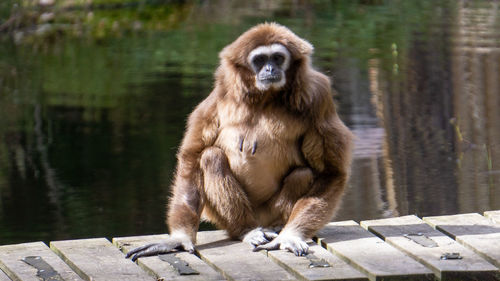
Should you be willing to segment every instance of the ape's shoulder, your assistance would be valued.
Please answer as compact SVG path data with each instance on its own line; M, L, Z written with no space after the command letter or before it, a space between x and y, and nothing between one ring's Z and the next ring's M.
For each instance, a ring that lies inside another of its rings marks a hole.
M307 112L315 121L337 115L335 107L333 100L333 91L331 86L331 82L328 76L327 76L322 73L311 68L309 72L304 77L307 81L303 84L307 85L303 90L302 95L304 96L302 99L307 102Z

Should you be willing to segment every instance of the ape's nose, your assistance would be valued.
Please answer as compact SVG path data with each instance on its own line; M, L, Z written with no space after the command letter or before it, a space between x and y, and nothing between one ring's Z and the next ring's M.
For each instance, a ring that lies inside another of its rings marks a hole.
M274 71L274 67L270 64L268 64L265 66L265 70L267 74L271 74L272 75Z

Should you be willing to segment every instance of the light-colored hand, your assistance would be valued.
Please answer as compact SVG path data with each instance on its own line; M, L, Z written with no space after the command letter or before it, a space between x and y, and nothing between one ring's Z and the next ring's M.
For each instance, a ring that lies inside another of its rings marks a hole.
M308 246L304 239L297 235L287 231L281 233L274 239L270 243L260 245L254 248L254 251L264 250L268 250L268 251L272 250L285 249L293 253L297 256L303 256L307 255L308 251Z
M278 234L273 231L261 228L262 227L257 227L244 235L241 240L252 245L256 246L268 243L278 236Z

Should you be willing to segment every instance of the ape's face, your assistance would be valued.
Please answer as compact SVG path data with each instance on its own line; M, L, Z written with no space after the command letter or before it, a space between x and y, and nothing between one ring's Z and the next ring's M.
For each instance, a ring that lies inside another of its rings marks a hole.
M278 44L270 44L272 45L260 46L251 51L248 56L247 61L255 74L255 81L257 89L264 91L271 89L278 90L286 84L286 76L285 74L290 65L290 53L285 46Z

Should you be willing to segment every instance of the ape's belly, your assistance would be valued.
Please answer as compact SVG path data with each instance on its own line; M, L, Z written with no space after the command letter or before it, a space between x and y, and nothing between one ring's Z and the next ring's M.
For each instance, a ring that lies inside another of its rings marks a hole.
M256 130L250 131L243 131L235 129L226 129L221 131L216 145L222 148L225 152L228 158L231 170L246 192L251 202L256 206L266 201L273 196L276 192L280 190L284 176L289 172L291 168L302 164L301 155L299 150L298 143L295 139L280 139L275 135L271 136L264 134L255 134Z

